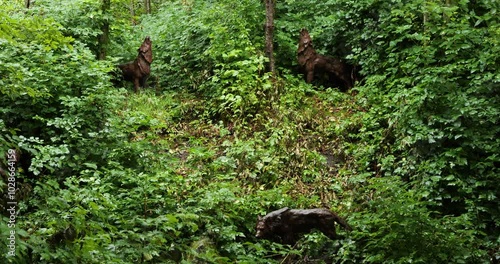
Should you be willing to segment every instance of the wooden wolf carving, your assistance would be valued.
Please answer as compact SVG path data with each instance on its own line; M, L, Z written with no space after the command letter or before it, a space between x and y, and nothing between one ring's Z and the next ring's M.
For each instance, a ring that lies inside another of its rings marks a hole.
M298 64L305 75L307 83L311 83L315 77L315 75L327 75L330 82L333 82L333 86L337 86L342 90L347 90L353 87L357 77L356 67L352 66L338 58L334 58L322 55L317 53L313 46L312 39L305 28L300 31L300 38L297 53Z
M286 244L293 244L297 242L301 234L308 233L315 229L320 231L331 239L336 239L335 221L348 231L352 230L345 220L333 212L325 208L305 209L290 209L286 207L269 213L263 217L258 216L258 219L256 227L256 237L269 239Z
M138 55L135 60L130 62L118 65L118 67L121 71L122 76L124 80L133 82L135 92L138 92L139 87L146 87L147 85L146 81L150 74L150 65L153 59L152 54L152 42L149 37L146 37L144 41L138 50Z

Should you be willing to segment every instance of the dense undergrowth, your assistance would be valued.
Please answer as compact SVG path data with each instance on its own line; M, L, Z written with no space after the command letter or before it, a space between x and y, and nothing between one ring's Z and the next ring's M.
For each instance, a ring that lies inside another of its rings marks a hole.
M0 150L17 149L23 153L17 163L16 255L7 257L9 240L2 239L0 251L9 263L489 263L500 258L498 186L500 161L500 99L499 95L500 33L497 1L375 1L371 0L287 1L276 3L276 54L279 72L276 77L266 72L263 31L264 9L260 1L166 1L150 15L128 17L127 1L114 1L110 13L99 12L99 0L72 0L72 9L55 1L39 0L31 10L22 10L16 1L2 4L0 15ZM333 242L318 232L307 235L292 247L254 238L256 216L284 207L328 207L345 217L354 230ZM305 83L296 70L295 54L298 34L301 27L308 27L319 52L342 57L361 66L364 79L355 89L344 94L334 88L314 87ZM154 58L150 87L134 95L129 87L113 88L108 73L118 60L130 59L146 34L152 37ZM112 22L108 61L96 61L96 41L103 21ZM6 207L8 181L3 177L1 234L12 232ZM139 23L131 28L128 18Z

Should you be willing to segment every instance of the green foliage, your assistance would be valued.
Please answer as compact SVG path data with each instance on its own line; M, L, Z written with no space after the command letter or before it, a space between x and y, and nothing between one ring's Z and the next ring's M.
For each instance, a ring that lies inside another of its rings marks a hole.
M472 5L461 2L451 6L426 3L422 6L416 3L400 5L384 15L376 34L381 41L374 50L368 48L359 55L366 62L372 61L373 55L381 56L380 47L385 49L385 59L379 76L375 71L367 80L367 85L360 90L364 97L369 98L370 112L366 117L376 116L382 124L377 137L384 147L378 149L380 169L414 180L414 184L428 186L430 194L425 198L443 204L446 213L458 214L476 211L474 218L488 225L498 225L494 217L488 217L486 211L496 214L490 202L500 192L492 181L498 173L498 158L495 153L498 148L498 109L499 101L495 91L498 87L498 69L491 64L499 61L498 53L490 53L498 48L496 41L489 41L484 45L484 39L496 39L499 33L485 25L498 23L488 12L478 16L484 12L482 4ZM365 135L369 138L373 137L374 130L370 128ZM395 160L386 160L382 156L394 155ZM477 218L477 208L481 208L481 217ZM367 119L364 123L375 123Z
M349 5L351 12L359 14L368 9L378 19L372 20L369 16L357 21L358 25L365 25L365 33L356 33L356 26L350 34L364 46L352 55L360 61L367 77L365 86L359 88L361 104L367 111L358 114L358 121L347 120L344 127L356 126L358 134L353 137L352 151L366 172L366 176L399 176L421 192L421 200L431 202L425 206L438 211L443 217L442 226L454 226L453 216L469 221L478 228L470 234L487 240L499 236L494 230L499 223L497 205L493 201L498 196L499 190L494 182L498 180L498 107L498 68L492 65L499 62L498 53L492 54L491 50L498 50L498 29L498 20L491 15L499 6L487 1L475 4L460 2L449 5L423 1L419 3L399 3L375 8L371 3L360 3ZM348 17L352 17L348 12L343 19L336 20L336 28L344 28ZM470 252L462 256L461 261L469 262ZM360 148L360 141L366 147ZM457 241L460 237L454 236Z
M371 0L277 1L275 43L279 72L275 77L266 72L267 59L263 55L264 5L259 1L167 1L151 15L130 14L129 1L112 1L111 10L104 15L98 0L62 1L42 0L32 10L21 10L22 1L1 4L0 20L0 151L18 147L31 158L19 162L18 184L29 187L28 199L19 197L17 256L7 260L14 263L269 263L294 262L357 263L487 263L489 257L498 258L500 213L498 209L499 127L500 33L497 13L500 5L494 1L375 1ZM292 247L254 238L255 216L284 207L330 207L346 218L354 230L333 242L317 232L307 235ZM319 53L341 57L361 66L365 79L349 94L332 89L318 90L305 83L295 70L298 33L303 26L309 29ZM117 58L132 58L145 35L152 36L154 57L151 80L156 85L154 93L147 90L137 94L111 88L108 74ZM110 61L95 61L97 38L104 22L111 22ZM4 220L0 226L2 234L10 231ZM7 253L4 239L1 254ZM2 176L2 197L6 185Z
M63 37L58 31L54 21L28 17L11 21L13 29L25 27L23 31L12 31L3 39L2 70L7 78L2 78L2 115L2 119L15 135L22 136L20 144L25 148L35 150L38 155L34 160L32 168L37 175L43 169L47 169L51 172L57 171L61 174L68 173L67 169L79 170L80 166L88 158L92 159L100 156L107 152L104 143L110 143L115 140L107 119L111 116L119 98L118 94L109 91L109 78L107 74L110 68L109 64L96 61L91 53L79 44L72 45L70 38ZM31 27L32 23L38 26Z
M76 39L85 44L90 48L94 50L96 49L96 39L101 33L100 29L103 17L99 12L99 1L92 1L84 0L67 2L41 1L37 1L34 11L31 11L36 13L40 12L44 16L52 18L59 22L61 25L60 31L65 35ZM69 4L73 5L71 9L66 6Z
M60 26L51 19L42 19L36 16L16 14L14 19L4 12L1 12L3 30L8 25L12 30L2 32L1 44L2 78L0 117L3 132L7 131L6 138L11 148L20 148L26 155L15 165L20 168L24 162L28 162L29 171L20 169L16 177L18 186L26 186L34 190L32 203L22 205L21 211L26 213L26 218L19 216L16 233L25 240L18 240L18 258L27 258L28 245L35 253L35 257L47 262L58 259L88 259L96 246L103 237L90 237L89 245L85 244L84 248L71 244L55 249L51 248L63 237L68 236L62 231L75 229L78 234L84 233L88 226L85 220L86 211L74 202L91 196L102 197L88 189L81 190L90 193L85 197L74 198L78 193L69 191L73 186L66 180L75 175L85 174L85 168L95 168L108 165L105 157L115 152L124 155L116 149L124 141L124 134L116 131L110 126L119 102L124 97L110 89L108 72L110 68L109 63L96 61L93 54L81 44L73 42L72 38L64 37L59 30ZM28 210L33 210L37 213L30 214ZM18 188L17 192L18 198L21 194Z
M210 103L209 108L209 114L227 118L231 117L242 119L255 117L255 114L268 106L268 101L272 94L276 94L270 75L264 74L266 60L261 51L263 46L262 29L258 26L264 18L261 3L253 1L221 1L213 2L199 1L187 2L183 1L165 4L158 14L145 19L143 23L156 38L157 45L155 71L164 73L159 77L159 83L171 87L187 87L203 94ZM179 21L191 21L188 23L179 23Z
M49 97L47 85L53 77L44 75L39 84L37 78L42 70L35 68L33 73L29 69L39 62L50 63L57 63L61 58L52 56L54 53L71 51L72 47L70 46L71 38L64 37L57 29L58 24L52 20L44 20L38 17L28 18L24 19L18 18L11 18L9 13L3 12L1 14L3 22L0 28L2 52L2 67L1 72L3 77L1 81L1 90L2 94L7 95L12 99L16 99L22 95L24 95L35 100Z
M443 219L467 219L477 227L471 235L478 239L495 240L498 236L498 207L494 201L500 192L495 183L498 179L498 104L499 70L495 65L499 63L498 50L498 4L491 1L480 1L472 3L465 1L448 2L424 1L411 2L399 1L347 1L324 1L320 4L291 1L283 2L279 8L291 16L279 17L278 22L282 27L281 38L290 42L293 38L291 32L299 30L294 21L307 16L315 16L314 21L304 21L300 26L308 27L320 52L349 58L359 64L365 77L364 85L357 88L359 93L357 99L358 111L353 115L331 124L330 130L343 139L342 148L357 161L356 172L341 172L351 176L351 184L371 186L370 178L374 176L398 176L414 188L421 190L422 196L409 204L421 203L430 210L437 210ZM286 58L293 57L296 47L289 45L280 50ZM456 221L443 221L442 225L452 227ZM464 262L470 256L458 254ZM336 11L324 12L326 6ZM369 217L382 217L369 213Z
M343 256L337 258L353 262L366 261L370 263L406 263L410 262L423 263L487 263L485 252L476 248L474 225L470 218L465 215L454 217L449 216L441 217L439 213L428 210L429 203L421 200L422 190L414 189L408 189L408 184L403 184L398 177L386 177L372 180L366 192L371 194L371 198L362 203L370 213L356 213L349 221L356 226L352 239L360 243L346 243L341 250Z
M110 37L111 43L107 48L109 54L118 57L124 57L128 59L136 56L136 51L140 43L136 47L130 44L139 42L143 36L136 36L137 34L130 34L133 29L131 21L138 19L130 15L128 8L129 1L117 0L119 1L112 1L109 12L103 12L102 7L102 0L66 0L62 1L38 0L31 10L35 16L39 16L51 18L57 21L61 25L59 29L63 35L71 37L77 41L82 43L93 52L94 55L98 53L98 37L102 34L101 30L104 23L108 23L112 25L110 28Z

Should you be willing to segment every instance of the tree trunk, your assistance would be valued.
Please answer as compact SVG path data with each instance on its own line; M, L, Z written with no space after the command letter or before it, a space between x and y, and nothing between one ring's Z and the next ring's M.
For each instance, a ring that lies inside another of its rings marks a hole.
M132 25L136 26L135 25L137 24L135 20L135 5L134 0L131 0L130 3L130 12Z
M445 3L446 7L451 7L453 4L452 0L445 0ZM443 15L443 17L446 23L449 23L450 21L450 19L446 14L445 12Z
M25 6L28 10L30 8L31 2L30 0L25 0Z
M145 11L147 14L151 14L151 1L149 0L144 0L145 10Z
M103 22L101 28L101 32L102 32L98 37L98 52L97 57L100 61L106 59L107 52L107 48L109 43L109 28L110 28L108 16L107 15L109 12L111 4L111 0L102 0L101 10L104 17Z
M275 61L273 53L274 47L273 48L274 23L275 1L276 0L265 0L266 6L266 19L265 32L266 44L266 48L265 52L267 57L269 58L269 71L273 73L274 76L275 72Z

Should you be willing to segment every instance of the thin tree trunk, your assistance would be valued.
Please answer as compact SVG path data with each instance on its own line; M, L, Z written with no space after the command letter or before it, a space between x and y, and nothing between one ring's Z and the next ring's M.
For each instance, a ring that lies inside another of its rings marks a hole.
M426 28L429 16L428 18L427 3L427 1L425 1L423 5L423 19L424 33L426 30Z
M98 40L98 52L97 59L102 60L106 59L107 52L107 48L109 43L109 27L110 29L109 20L105 18L101 27L101 35L99 35ZM102 0L102 2L101 9L104 16L107 17L106 14L108 14L110 9L111 4L111 0Z
M151 14L151 1L149 0L144 0L145 10L145 11L147 14Z
M30 8L31 2L30 0L25 0L25 6L28 10Z
M452 0L445 0L446 7L451 7L453 5ZM445 14L447 13L443 14L444 19L446 22L447 23L451 22L450 21L450 18Z
M266 45L266 49L265 51L266 55L269 59L269 71L273 73L274 76L275 72L275 61L273 53L274 49L273 45L274 27L274 20L275 4L275 0L265 0L266 6L266 22L265 29Z
M135 5L134 0L131 0L130 3L130 12L132 25L136 25L135 16Z

